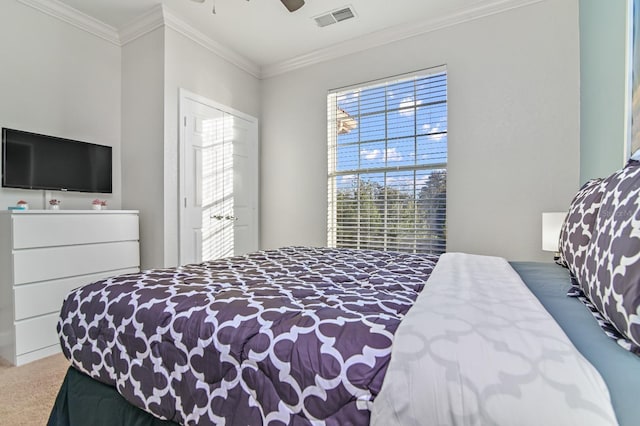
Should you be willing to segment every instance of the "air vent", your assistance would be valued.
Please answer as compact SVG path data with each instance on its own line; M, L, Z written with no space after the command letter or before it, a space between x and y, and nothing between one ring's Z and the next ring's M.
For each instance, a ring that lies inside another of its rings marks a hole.
M333 17L331 14L327 14L314 18L316 22L319 27L325 27L329 25L333 24L337 22Z
M353 16L355 16L352 10L348 7L343 9L342 9L332 13L332 15L338 23L339 22L355 17Z
M319 27L323 27L350 19L356 16L352 6L348 6L315 17L314 19Z

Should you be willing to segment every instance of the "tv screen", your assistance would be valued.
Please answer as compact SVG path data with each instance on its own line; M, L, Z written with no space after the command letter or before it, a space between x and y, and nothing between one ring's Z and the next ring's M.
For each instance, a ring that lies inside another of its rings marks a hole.
M2 186L13 188L55 190L100 193L112 193L112 147L48 136L12 129L2 128Z

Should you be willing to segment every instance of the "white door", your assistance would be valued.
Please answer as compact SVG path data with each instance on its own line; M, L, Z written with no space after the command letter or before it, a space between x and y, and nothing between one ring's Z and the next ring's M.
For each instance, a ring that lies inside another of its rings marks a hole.
M252 143L254 139L253 133L257 134L257 126L248 121L241 118L235 117L232 123L233 155L233 207L234 225L233 229L234 247L234 255L249 253L258 249L258 227L257 206L258 200L257 196L259 188L258 176L257 145ZM245 189L253 188L252 192Z
M257 120L238 112L181 90L181 169L180 264L195 263L255 251L258 247L258 222L257 213L258 193Z

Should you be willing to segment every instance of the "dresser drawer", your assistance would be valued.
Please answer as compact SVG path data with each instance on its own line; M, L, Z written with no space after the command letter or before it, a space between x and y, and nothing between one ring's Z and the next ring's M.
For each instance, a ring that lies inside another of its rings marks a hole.
M130 268L104 272L100 273L69 278L16 286L14 295L15 299L15 319L19 320L50 313L59 313L64 299L71 290L90 283L113 276L128 273L138 272L139 268Z
M134 214L112 214L108 213L78 214L54 213L56 214L29 214L13 216L13 249L32 248L119 241L139 240L138 216Z
M45 281L62 278L93 274L94 273L139 267L139 245L137 241L127 241L121 242L73 246L55 247L25 250L17 250L13 252L14 285L18 285L32 282Z
M140 262L138 212L134 210L110 210L106 211L78 210L49 211L33 210L16 212L0 210L0 292L0 356L18 366L61 351L56 328L63 300L72 289L112 276L139 271Z
M49 346L59 344L56 328L59 313L53 313L51 314L16 322L15 324L16 338L16 354L19 355Z

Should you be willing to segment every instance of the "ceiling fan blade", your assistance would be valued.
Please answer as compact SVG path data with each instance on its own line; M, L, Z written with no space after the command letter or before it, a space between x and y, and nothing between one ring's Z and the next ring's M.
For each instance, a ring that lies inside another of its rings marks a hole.
M305 2L304 0L281 0L282 4L287 8L289 12L293 12L304 6Z

